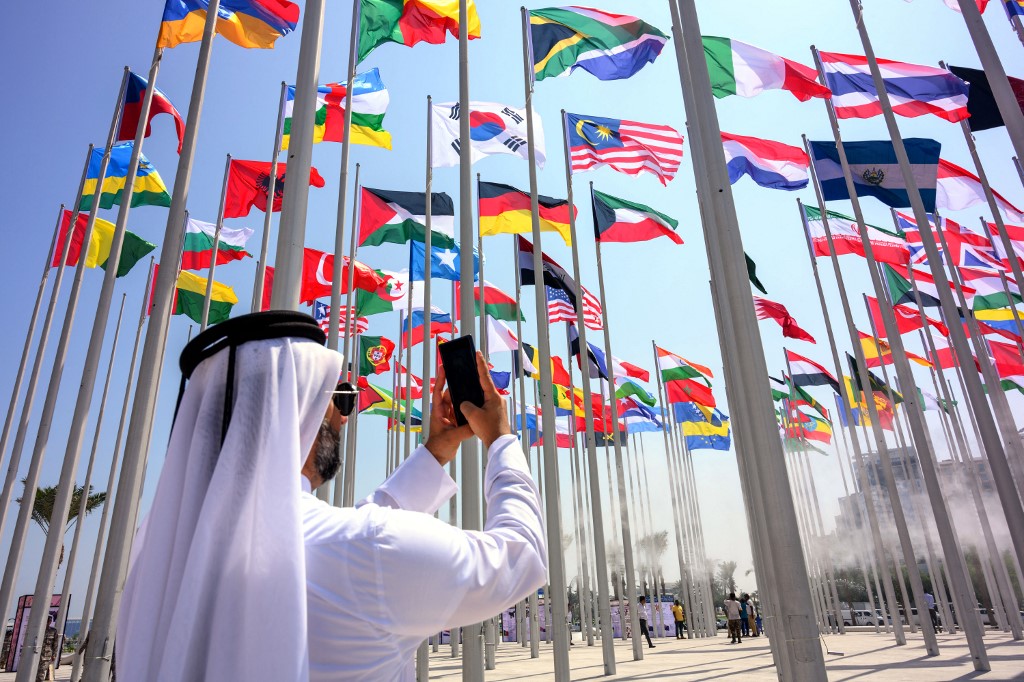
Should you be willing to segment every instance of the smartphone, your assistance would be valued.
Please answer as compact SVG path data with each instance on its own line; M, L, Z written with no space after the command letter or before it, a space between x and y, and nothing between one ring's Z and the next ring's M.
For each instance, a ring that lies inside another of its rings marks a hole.
M472 336L466 335L441 344L438 349L453 403L456 421L459 426L468 424L459 407L463 401L467 401L482 408L484 401L484 395L477 366L475 345Z

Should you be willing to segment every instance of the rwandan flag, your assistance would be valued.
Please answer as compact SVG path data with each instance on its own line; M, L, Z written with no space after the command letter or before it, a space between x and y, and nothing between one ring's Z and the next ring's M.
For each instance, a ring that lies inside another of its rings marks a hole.
M134 143L126 142L112 147L110 157L105 176L102 180L100 199L100 207L106 209L121 204L121 196L126 183L128 169ZM131 202L132 207L150 205L170 207L171 198L163 181L159 174L141 152ZM79 207L80 211L90 211L92 207L93 195L100 180L99 175L104 149L94 148L90 160L81 200Z
M299 17L299 6L286 0L221 0L215 31L237 45L247 48L273 48L276 39L295 30ZM166 0L157 46L161 48L171 48L183 43L201 41L210 0Z

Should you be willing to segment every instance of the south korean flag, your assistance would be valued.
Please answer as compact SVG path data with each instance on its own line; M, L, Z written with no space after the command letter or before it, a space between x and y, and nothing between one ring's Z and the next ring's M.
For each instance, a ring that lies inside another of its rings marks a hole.
M482 157L494 154L511 154L528 160L526 111L501 104L484 102L471 102L469 115L472 146L471 160L473 164ZM460 120L463 114L459 102L432 104L431 124L432 128L431 167L450 167L460 165ZM540 117L534 112L533 127L537 166L542 169L545 161L544 138Z

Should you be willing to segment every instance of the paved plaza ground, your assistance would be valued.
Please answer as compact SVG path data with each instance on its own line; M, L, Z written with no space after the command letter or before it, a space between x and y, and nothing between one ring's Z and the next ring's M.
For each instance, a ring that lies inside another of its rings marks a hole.
M1024 680L1024 643L1014 643L1009 635L990 631L985 638L993 670L977 674L970 663L965 639L958 635L939 635L940 655L934 658L926 657L921 637L909 634L907 646L897 647L890 635L861 632L825 637L829 650L844 652L843 656L826 655L829 682L872 680L900 682L950 682L956 680L1002 681L1007 680ZM616 641L617 675L604 678L600 646L589 647L577 641L571 652L572 680L726 680L766 682L777 680L766 638L745 639L742 645L730 645L725 636L704 640L659 639L654 650L644 648L644 661L633 662L630 642ZM496 651L497 669L486 673L487 681L522 680L533 682L553 680L550 645L542 643L540 659L530 659L528 648L502 643ZM461 659L450 659L450 647L442 646L439 652L430 654L430 679L454 681L461 679ZM58 672L57 680L69 680L71 666L63 666ZM14 681L14 673L0 673L0 682Z

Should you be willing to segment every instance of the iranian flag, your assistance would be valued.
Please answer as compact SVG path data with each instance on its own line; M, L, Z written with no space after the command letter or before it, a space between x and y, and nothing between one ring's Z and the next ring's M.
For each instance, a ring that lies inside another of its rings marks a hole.
M837 393L842 394L841 387L836 377L823 366L805 357L786 349L786 356L794 386L798 387L827 385L832 387Z
M716 402L711 390L709 377L713 377L711 369L689 361L657 346L658 366L668 394L668 402L672 403L683 402L693 402L706 407L716 407Z
M864 257L865 251L859 228L855 220L848 216L831 211L826 211L828 223L837 255L855 254ZM895 234L871 225L867 225L868 234L874 257L878 262L905 265L910 261L910 251L905 240ZM818 208L804 205L804 209L807 229L812 242L815 256L826 257L830 255L829 247L821 212Z
M425 193L382 190L363 187L359 231L359 244L375 246L386 242L403 244L413 240L425 242L427 197ZM431 216L432 248L451 248L455 247L454 232L454 204L446 193L431 193Z
M482 292L484 313L493 319L507 321L525 320L515 299L485 280L483 285L475 284L473 292L475 301L476 315L481 315L481 288ZM460 294L460 284L456 282L455 297L458 301ZM458 317L459 311L456 307L456 314Z
M678 221L645 205L625 200L594 190L592 194L595 225L595 236L598 241L607 242L636 242L650 240L664 235L678 244L683 244L683 240L676 232Z
M189 218L187 222L182 257L181 270L196 270L209 268L213 253L216 225ZM251 228L231 228L222 226L217 247L217 265L252 256L245 249L246 241L254 234Z
M717 99L733 95L753 97L766 90L779 89L788 91L801 101L807 101L814 97L828 98L832 93L828 88L818 83L816 70L748 44L722 37L703 36L702 40L713 92Z
M987 205L987 199L979 178L965 169L940 158L938 168L938 176L936 192L936 207L945 211L966 209L977 204ZM1024 223L1024 211L1016 207L993 189L993 194L1001 214L1005 220L1017 223Z
M972 306L974 310L987 310L1003 308L1021 302L1020 290L1015 280L1010 276L1005 274L1007 287L1013 299L1013 304L1006 294L998 271L993 269L974 267L959 267L958 270L965 285L975 290Z

